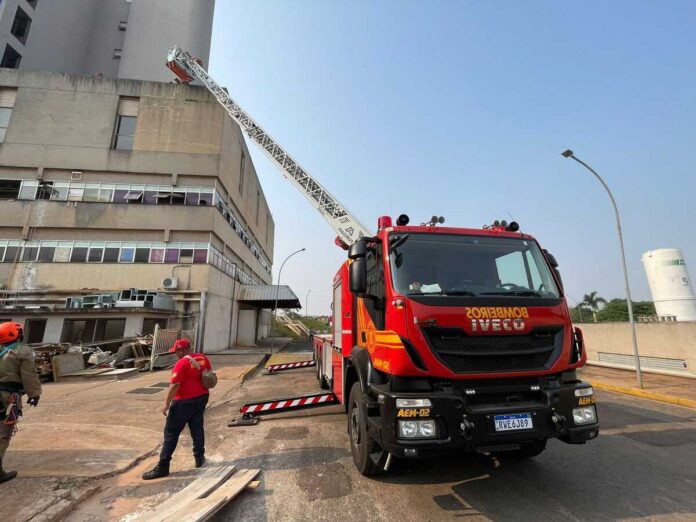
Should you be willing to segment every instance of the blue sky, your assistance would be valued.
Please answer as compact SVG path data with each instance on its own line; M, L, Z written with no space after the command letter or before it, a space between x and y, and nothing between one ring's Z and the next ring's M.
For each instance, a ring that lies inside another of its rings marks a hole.
M594 289L606 298L623 297L623 283L613 211L601 185L577 163L563 159L559 153L569 147L601 173L615 194L622 216L633 299L647 299L650 295L640 257L647 249L681 247L692 273L696 270L696 241L694 235L696 180L693 155L696 132L696 2L690 1L435 1L217 0L210 70L240 104L312 174L373 231L378 215L407 213L417 223L434 214L445 216L448 225L477 227L511 215L559 259L568 295L578 297ZM309 290L309 314L328 313L333 275L346 255L332 243L336 234L252 144L252 156L276 223L275 274L286 255L301 247L308 249L286 263L281 282L290 284L303 302Z

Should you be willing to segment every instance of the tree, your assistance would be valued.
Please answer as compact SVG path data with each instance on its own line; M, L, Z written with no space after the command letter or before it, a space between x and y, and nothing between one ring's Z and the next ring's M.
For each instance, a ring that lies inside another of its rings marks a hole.
M598 296L598 292L593 291L588 294L585 294L582 301L580 302L579 306L586 306L591 310L593 317L594 322L597 322L597 314L600 310L600 305L606 305L607 301L603 297Z
M628 309L626 299L611 299L606 305L597 315L599 322L624 322L628 321ZM654 304L650 301L632 301L635 318L642 316L653 316L656 314Z

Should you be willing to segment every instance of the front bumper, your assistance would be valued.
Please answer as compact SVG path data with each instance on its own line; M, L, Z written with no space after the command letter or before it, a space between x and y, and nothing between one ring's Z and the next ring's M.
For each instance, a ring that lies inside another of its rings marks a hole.
M414 457L425 457L460 449L471 451L501 451L515 449L537 441L557 438L569 444L582 444L598 436L599 422L583 425L575 425L573 418L572 409L594 404L594 396L575 397L575 389L590 388L589 384L578 381L572 383L554 383L535 386L533 392L528 385L526 394L520 394L518 388L501 386L480 390L472 383L471 388L449 389L438 391L410 393L388 391L382 387L373 387L370 394L377 399L368 418L368 428L372 437L387 451L397 456ZM432 439L407 439L399 437L398 420L422 420L433 419L437 426L437 437ZM495 430L494 416L519 413L529 413L533 426L529 429L499 432ZM397 398L421 398L430 400L431 407L423 409L397 408L396 403Z

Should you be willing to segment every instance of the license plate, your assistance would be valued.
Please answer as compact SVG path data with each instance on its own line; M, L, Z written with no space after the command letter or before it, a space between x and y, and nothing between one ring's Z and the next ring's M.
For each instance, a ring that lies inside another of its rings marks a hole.
M528 413L517 413L519 414L496 415L494 417L495 432L511 431L533 429L533 423L531 415Z

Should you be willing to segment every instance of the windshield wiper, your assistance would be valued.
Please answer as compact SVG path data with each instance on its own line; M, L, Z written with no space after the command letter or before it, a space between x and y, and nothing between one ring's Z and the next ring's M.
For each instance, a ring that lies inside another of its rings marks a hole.
M394 251L399 247L405 243L409 238L409 234L404 234L406 235L393 237L390 240L390 251Z
M502 295L523 296L529 296L542 297L542 294L536 291L528 290L522 291L511 291L489 292L481 292L477 295Z
M431 295L459 296L475 296L480 295L470 291L457 291L453 290L451 291L447 291L425 292L412 292L405 295L411 296L416 295L422 296Z

